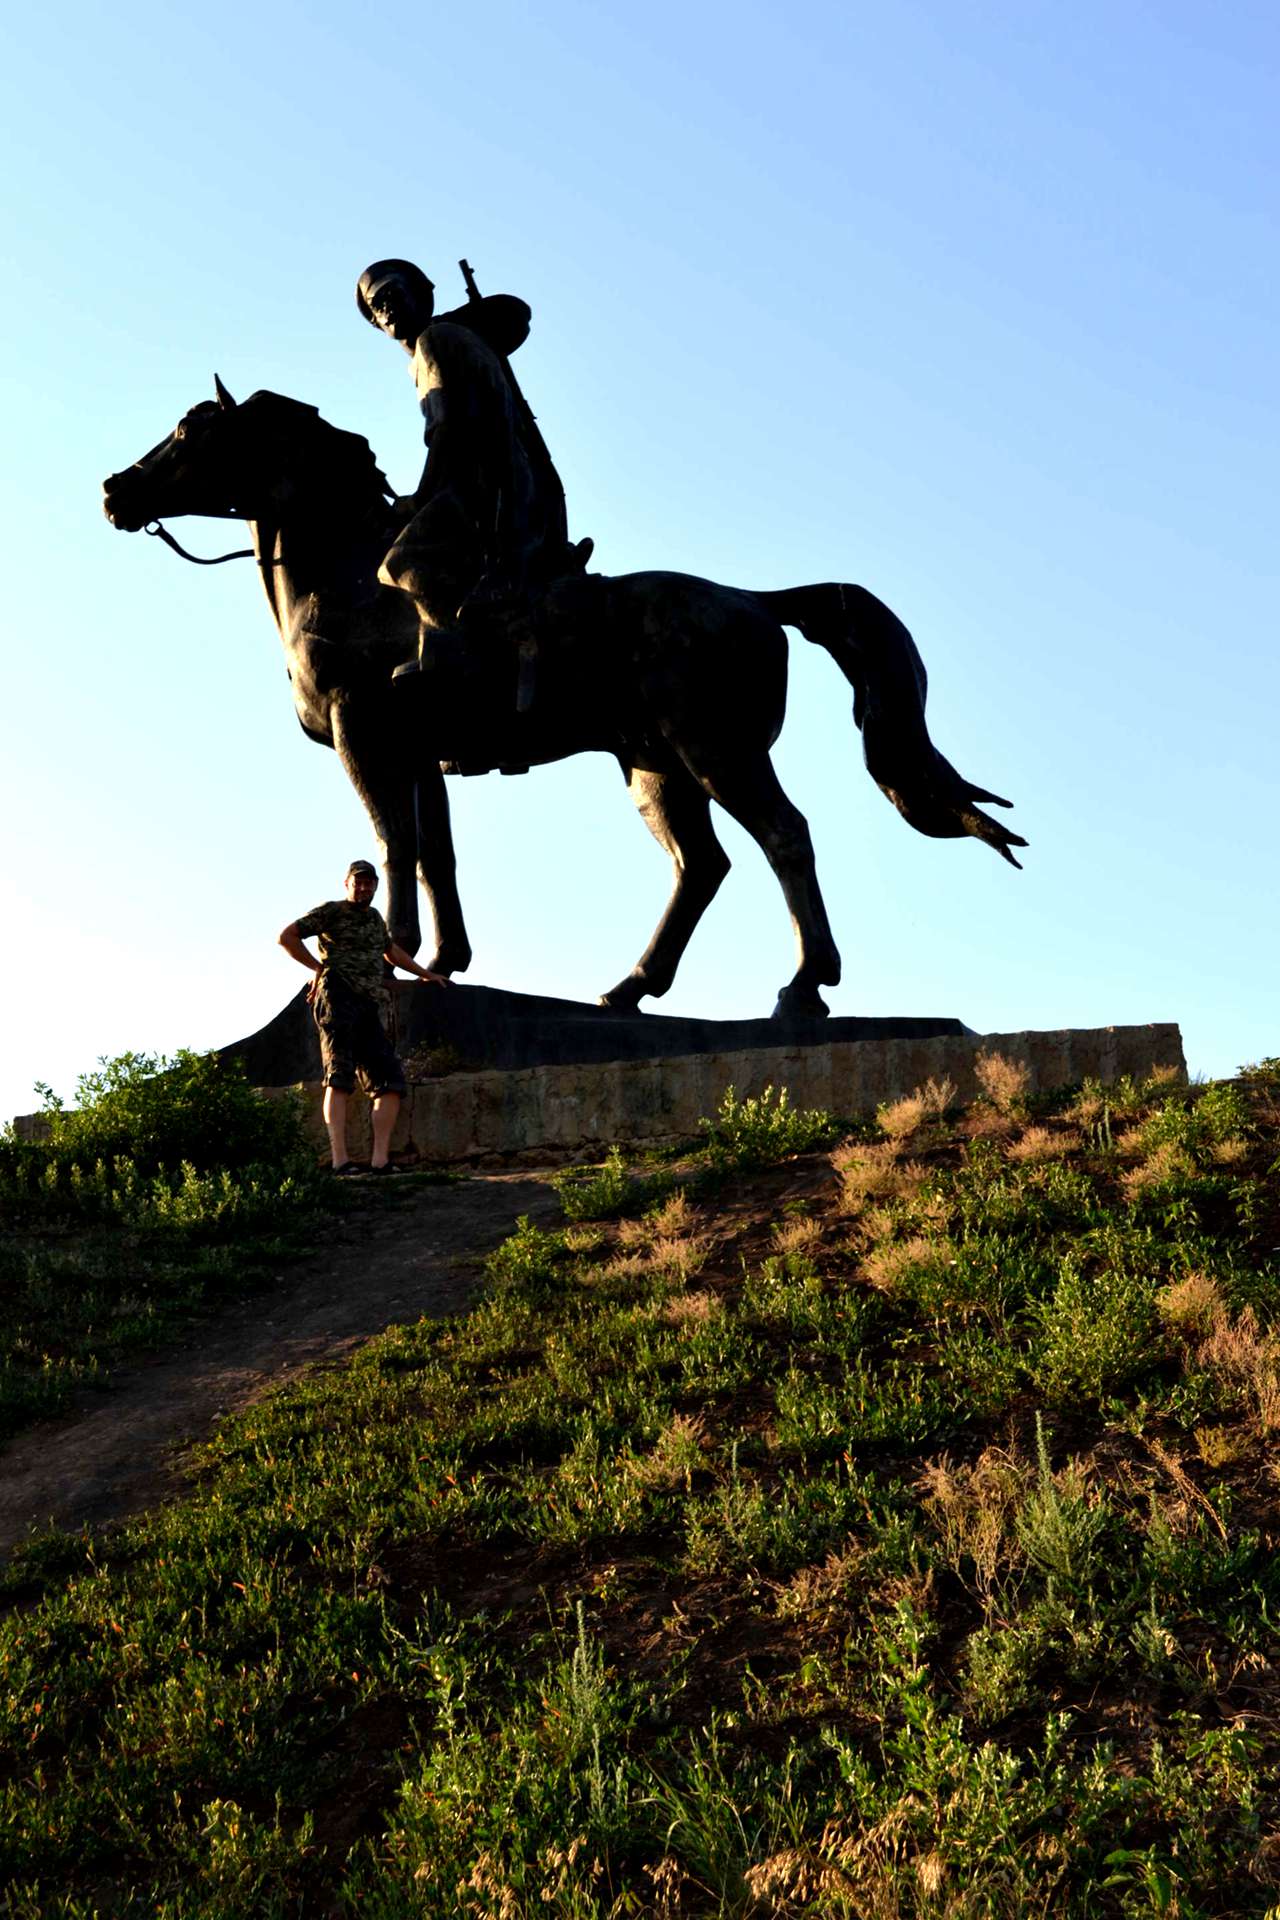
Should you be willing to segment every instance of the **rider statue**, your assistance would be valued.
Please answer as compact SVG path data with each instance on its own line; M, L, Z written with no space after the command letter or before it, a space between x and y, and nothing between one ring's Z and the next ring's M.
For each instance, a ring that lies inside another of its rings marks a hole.
M527 338L531 313L526 303L511 295L480 296L465 261L468 303L436 317L433 284L419 268L406 260L386 259L367 267L357 286L357 305L366 319L406 348L422 411L428 455L417 491L397 503L404 521L378 573L382 581L407 593L416 603L423 629L453 628L483 611L500 616L509 629L522 625L552 580L584 569L592 543L568 541L563 488L539 431L510 368L509 358Z

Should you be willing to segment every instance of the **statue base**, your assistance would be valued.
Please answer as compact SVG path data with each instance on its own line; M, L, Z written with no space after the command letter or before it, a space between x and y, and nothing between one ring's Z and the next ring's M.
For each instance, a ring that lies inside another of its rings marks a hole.
M429 1079L448 1072L471 1072L657 1060L870 1041L919 1040L970 1033L959 1019L942 1017L852 1017L724 1020L690 1019L645 1013L621 1013L589 1004L466 985L437 988L414 981L394 985L395 1040L410 1079ZM269 1023L254 1034L219 1050L220 1059L239 1061L251 1083L264 1088L318 1080L321 1070L318 1040L303 988Z
M708 1021L617 1014L580 1004L468 987L441 989L406 983L396 989L397 1039L410 1084L393 1132L392 1154L410 1163L497 1166L597 1159L614 1142L634 1150L695 1139L701 1119L716 1113L730 1085L743 1099L785 1087L793 1107L820 1107L843 1119L863 1115L934 1080L951 1082L959 1103L978 1097L977 1056L993 1052L1025 1067L1031 1093L1169 1068L1186 1078L1180 1029L1174 1024L976 1035L953 1018ZM251 1081L265 1088L300 1087L308 1133L324 1152L319 1056L309 1011L302 993L260 1032L221 1054L241 1060ZM368 1102L358 1091L349 1108L348 1149L358 1159L368 1154Z

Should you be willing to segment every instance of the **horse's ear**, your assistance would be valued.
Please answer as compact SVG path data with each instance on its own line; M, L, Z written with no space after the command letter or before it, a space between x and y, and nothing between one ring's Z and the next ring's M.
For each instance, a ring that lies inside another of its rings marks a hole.
M216 397L221 408L228 411L232 410L238 405L215 371L214 381Z

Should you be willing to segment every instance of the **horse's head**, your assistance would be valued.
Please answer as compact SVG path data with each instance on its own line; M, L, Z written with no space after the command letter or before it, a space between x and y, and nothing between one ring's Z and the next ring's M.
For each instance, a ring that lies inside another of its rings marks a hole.
M153 520L182 515L232 516L260 520L264 514L282 524L285 514L313 514L319 501L347 515L382 508L390 491L365 440L322 421L315 407L264 389L238 404L215 375L216 400L199 403L186 414L169 437L128 468L104 482L104 512L115 527L134 532Z
M104 511L112 526L134 532L151 520L169 516L242 514L246 511L243 412L215 374L216 400L201 402L186 413L171 434L129 468L109 477L104 484Z

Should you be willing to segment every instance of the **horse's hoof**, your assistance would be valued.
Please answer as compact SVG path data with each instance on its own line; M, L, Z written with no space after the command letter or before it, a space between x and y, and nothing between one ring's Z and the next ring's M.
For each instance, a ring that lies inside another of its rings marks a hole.
M814 988L799 987L792 984L781 989L771 1017L776 1020L817 1019L829 1017L829 1007Z
M629 979L622 982L606 993L598 997L597 1004L603 1009L620 1013L634 1013L638 1010L639 1002L645 990L638 982Z
M438 949L427 964L427 971L447 976L466 971L469 966L471 957L470 952L460 953L444 947Z

